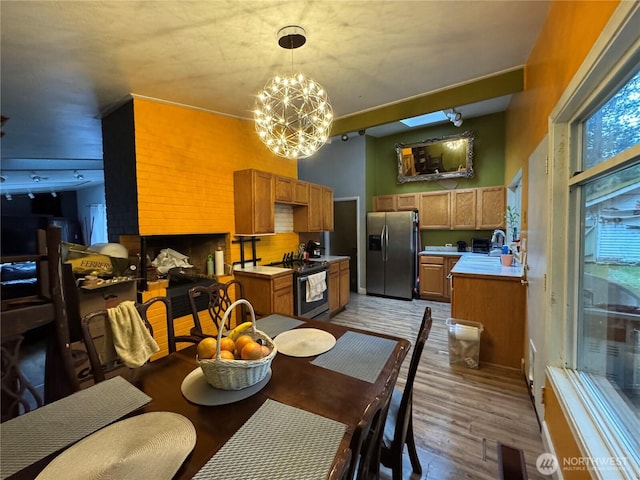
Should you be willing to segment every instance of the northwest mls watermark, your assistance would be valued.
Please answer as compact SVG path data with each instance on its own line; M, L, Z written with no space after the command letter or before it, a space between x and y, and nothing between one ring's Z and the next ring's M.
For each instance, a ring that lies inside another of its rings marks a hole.
M564 472L571 471L596 471L600 472L609 471L618 471L627 466L629 460L625 457L563 457L561 463L556 456L550 453L544 453L539 455L536 461L536 467L539 473L546 475L551 475L560 469Z

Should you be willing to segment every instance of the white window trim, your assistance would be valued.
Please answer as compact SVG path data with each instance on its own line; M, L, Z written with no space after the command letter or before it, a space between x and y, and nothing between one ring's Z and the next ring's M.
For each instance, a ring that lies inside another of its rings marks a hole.
M575 320L578 297L573 284L579 273L579 265L571 261L579 244L579 230L576 226L580 218L570 218L570 203L579 202L579 198L570 198L568 186L581 180L580 174L572 178L570 151L579 151L581 147L580 139L575 134L576 128L572 126L580 113L595 105L601 86L627 65L637 64L640 56L640 39L637 33L637 26L640 22L640 2L622 2L619 5L583 63L559 100L549 119L549 143L551 163L549 183L552 210L549 217L548 264L549 292L546 327L546 336L548 344L547 375L582 454L589 458L621 457L619 446L608 440L610 434L604 430L596 417L585 386L580 379L580 375L570 369L576 366L576 354L575 339L578 326ZM624 463L619 470L591 471L592 478L605 479L640 479L640 466Z

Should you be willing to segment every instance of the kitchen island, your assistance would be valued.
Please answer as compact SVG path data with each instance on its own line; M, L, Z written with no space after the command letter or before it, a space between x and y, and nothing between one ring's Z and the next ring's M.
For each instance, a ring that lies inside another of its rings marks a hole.
M501 266L500 257L490 257L485 254L466 253L462 256L451 271L452 281L452 303L451 314L453 318L460 320L468 320L481 323L485 327L481 337L480 354L480 362L494 364L517 369L521 368L524 356L526 313L526 284L523 265L505 267Z
M270 266L253 265L249 263L244 266L235 265L233 273L235 278L242 283L245 295L254 308L257 314L266 315L272 313L278 313L286 315L293 315L293 269Z

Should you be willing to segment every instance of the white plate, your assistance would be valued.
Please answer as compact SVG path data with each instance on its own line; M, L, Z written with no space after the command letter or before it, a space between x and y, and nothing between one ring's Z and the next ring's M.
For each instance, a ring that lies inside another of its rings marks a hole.
M212 387L207 381L201 368L198 367L186 376L181 385L181 390L184 397L191 402L200 405L208 406L223 405L239 401L249 397L260 391L270 380L272 373L270 368L264 379L256 384L246 388L238 390L223 390Z
M301 357L306 357L318 355L331 349L336 343L336 338L328 332L319 329L311 328L296 328L298 329L289 330L281 333L274 339L278 352L288 356Z
M186 417L170 412L150 412L119 421L96 432L73 445L52 460L38 476L37 480L56 480L60 479L81 480L119 478L172 478L196 444L196 432L194 426Z

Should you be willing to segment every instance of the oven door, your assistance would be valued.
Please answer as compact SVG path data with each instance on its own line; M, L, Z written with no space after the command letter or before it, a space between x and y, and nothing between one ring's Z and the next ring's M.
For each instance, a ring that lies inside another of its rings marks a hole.
M303 276L294 275L294 315L306 318L314 318L321 315L329 310L329 290L328 277L327 280L327 287L324 291L321 299L315 301L307 302L306 299L307 284L308 276L302 275Z

